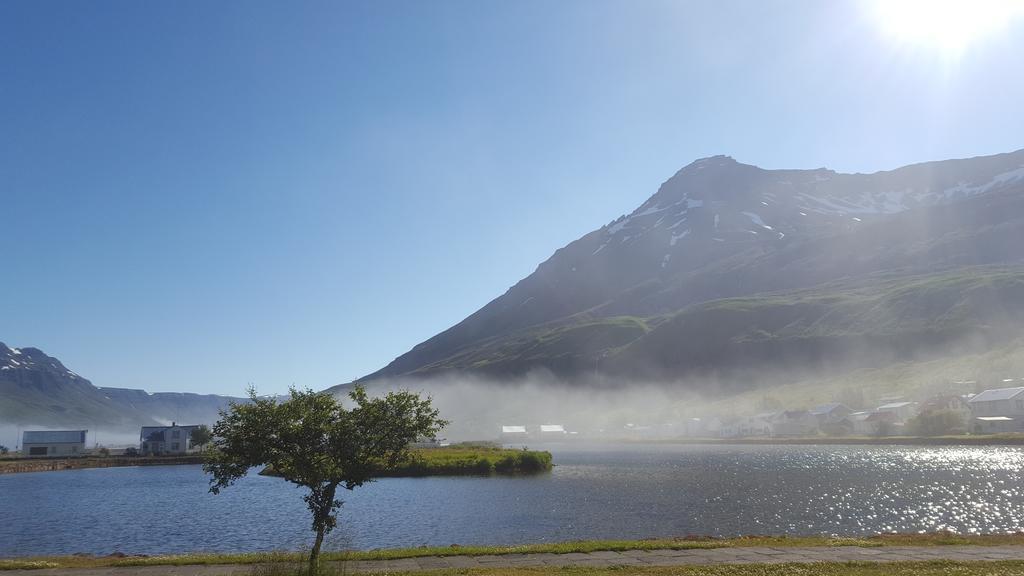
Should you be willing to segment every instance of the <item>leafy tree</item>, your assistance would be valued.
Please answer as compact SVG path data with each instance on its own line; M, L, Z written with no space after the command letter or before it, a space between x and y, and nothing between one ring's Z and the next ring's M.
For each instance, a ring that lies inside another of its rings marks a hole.
M317 535L309 557L310 575L319 572L319 554L324 537L337 525L337 511L343 503L335 498L338 487L353 490L408 459L410 443L421 437L433 438L447 422L439 418L429 399L407 391L389 393L384 397L370 398L364 388L357 386L349 393L354 406L348 410L331 394L320 392L291 390L290 399L280 403L275 399L257 397L254 390L249 390L251 403L232 404L213 428L212 449L208 451L204 470L212 475L210 491L216 494L242 477L253 467L269 464L283 479L310 490L304 499L313 517L312 528Z
M0 455L4 455L8 454L9 450L6 446L2 445L0 445Z
M192 431L190 437L192 446L203 446L209 443L212 439L212 433L209 427L205 425L200 425Z

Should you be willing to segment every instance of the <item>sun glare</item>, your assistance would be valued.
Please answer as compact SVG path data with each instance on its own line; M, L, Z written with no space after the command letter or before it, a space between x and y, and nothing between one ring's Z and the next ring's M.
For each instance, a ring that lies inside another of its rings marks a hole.
M1024 14L1024 0L874 0L875 11L882 27L890 34L905 43L922 47L931 47L953 54L960 54L972 43L1010 24L1011 20Z

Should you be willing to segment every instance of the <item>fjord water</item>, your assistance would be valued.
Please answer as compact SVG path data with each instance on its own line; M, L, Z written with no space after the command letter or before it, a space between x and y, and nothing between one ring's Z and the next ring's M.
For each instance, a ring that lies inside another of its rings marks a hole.
M427 545L528 543L579 539L664 537L689 535L808 534L860 535L891 531L907 532L949 530L964 533L1003 533L1024 530L1024 449L1007 447L728 446L662 445L571 446L551 446L557 466L551 474L525 478L443 478L385 479L340 496L345 500L338 527L328 541L332 549L363 549ZM207 479L198 465L99 469L0 476L0 556L87 553L165 554L198 551L247 551L304 548L312 540L301 491L283 480L252 475L216 496L207 493Z

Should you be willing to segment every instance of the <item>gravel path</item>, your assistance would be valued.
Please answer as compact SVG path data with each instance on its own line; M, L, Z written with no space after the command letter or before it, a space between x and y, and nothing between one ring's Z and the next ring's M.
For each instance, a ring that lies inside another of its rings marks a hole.
M589 553L552 554L548 553L410 558L397 560L355 561L346 563L345 571L362 573L415 571L451 568L481 568L585 566L589 567L799 563L860 561L865 562L895 562L941 560L968 561L1024 560L1024 546L964 546L888 547L873 548L855 547L740 547L709 549L676 550L601 551ZM67 569L13 570L1 572L3 576L221 576L249 573L253 568L248 565L190 565L186 566L164 566Z

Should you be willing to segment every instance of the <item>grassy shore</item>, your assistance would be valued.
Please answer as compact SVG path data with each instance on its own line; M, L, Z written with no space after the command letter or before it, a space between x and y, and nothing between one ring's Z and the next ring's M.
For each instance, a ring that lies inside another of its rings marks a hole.
M632 567L599 568L583 567L517 568L431 571L430 576L544 576L548 575L571 576L605 575L612 576L894 576L1015 576L1024 575L1024 562L948 562L936 561L881 564L856 563L782 564L727 565L719 566ZM394 576L414 573L390 573Z
M895 576L1024 576L1024 562L1011 561L997 562L958 562L934 561L879 564L863 563L770 564L656 567L622 567L600 568L586 567L508 568L429 571L430 576L586 576L595 575L622 576ZM399 576L424 573L405 573L397 572L390 575Z
M549 452L520 449L508 449L485 443L473 443L434 448L414 448L411 460L379 475L385 477L463 476L468 475L528 475L550 471L552 467L552 457ZM271 476L277 475L272 468L268 467L259 474Z
M198 455L189 455L185 456L168 456L152 457L92 456L68 458L10 458L0 459L0 474L22 473L111 467L144 466L179 465L192 465L202 463L202 457Z
M450 476L465 475L525 475L551 471L553 458L549 452L502 448L488 443L473 443L439 448L421 448L413 450L413 458L408 462L381 475L387 477ZM156 457L90 456L70 458L0 458L0 474L37 472L111 467L174 465L194 465L203 463L203 457L197 454L184 456L166 456ZM270 468L260 473L266 475L274 475Z
M513 546L468 546L426 547L362 551L328 552L321 557L326 561L353 560L384 560L433 556L501 555L539 553L553 553L557 554L604 551L649 550L676 550L739 547L808 547L849 546L866 547L970 545L977 546L1024 545L1024 534L965 536L944 533L928 534L892 534L862 538L786 537L754 536L726 539L704 537L634 540L599 540ZM229 565L291 562L300 563L305 559L305 552L274 552L268 553L225 554L193 554L158 556L59 556L0 559L0 570L44 568L88 568L130 566Z

